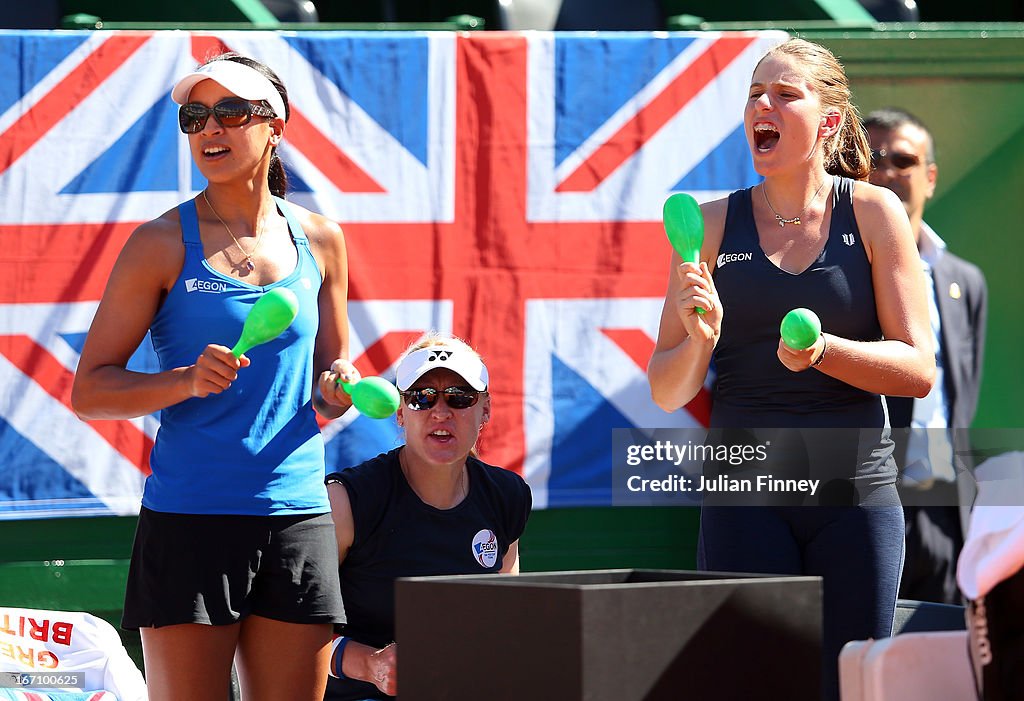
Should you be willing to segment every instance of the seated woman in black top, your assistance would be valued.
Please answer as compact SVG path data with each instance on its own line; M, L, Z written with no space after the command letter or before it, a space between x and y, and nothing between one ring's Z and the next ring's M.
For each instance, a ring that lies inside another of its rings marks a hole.
M478 353L459 339L431 334L410 348L399 362L396 381L403 400L396 417L406 434L406 444L355 467L329 475L327 481L339 547L341 588L348 619L344 636L334 642L326 699L349 701L386 698L397 693L396 667L397 647L394 641L394 581L397 577L487 573L518 573L518 540L525 527L533 501L526 482L515 473L483 463L470 453L490 415L487 371ZM351 367L345 378L352 382L358 373Z

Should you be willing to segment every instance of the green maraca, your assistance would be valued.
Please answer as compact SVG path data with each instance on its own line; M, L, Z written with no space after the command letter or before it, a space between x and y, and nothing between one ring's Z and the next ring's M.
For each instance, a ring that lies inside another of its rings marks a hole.
M814 345L821 333L821 325L818 316L808 308L796 308L787 313L780 324L780 334L785 344L795 350L804 350Z
M347 383L338 379L337 383L352 397L353 404L360 413L371 418L378 419L387 418L396 412L400 402L399 393L395 386L383 378L376 376L368 376L353 384Z
M666 200L663 206L663 224L668 238L673 248L684 262L700 263L700 253L704 240L704 219L698 203L691 195L684 193L675 193ZM696 311L700 314L704 314L705 310L698 307Z
M246 317L240 338L231 351L235 357L239 357L254 346L273 340L291 325L298 312L298 299L291 290L284 288L275 288L261 296L253 306Z

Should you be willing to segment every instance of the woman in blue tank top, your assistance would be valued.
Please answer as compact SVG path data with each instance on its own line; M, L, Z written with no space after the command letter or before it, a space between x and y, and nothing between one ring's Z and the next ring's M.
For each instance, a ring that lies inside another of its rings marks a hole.
M713 360L716 373L711 439L774 444L771 472L823 481L815 502L784 492L743 493L743 499L729 500L723 493L705 494L701 517L701 563L709 570L815 575L824 577L823 698L838 699L838 654L845 641L890 635L903 551L903 529L883 395L925 396L935 376L924 284L906 212L892 193L863 182L870 171L870 151L841 65L826 48L793 38L769 52L754 69L744 113L744 125L755 168L765 179L757 186L702 205L706 228L699 266L674 258L658 341L648 369L653 398L663 409L674 412L697 394ZM800 306L816 311L825 331L808 349L794 350L780 340L779 324L786 312ZM740 468L753 486L764 464ZM705 479L722 477L723 465L705 464Z
M236 54L223 54L179 80L172 92L193 159L210 184L195 198L137 228L126 243L111 274L83 350L72 394L73 409L84 419L123 419L161 412L161 424L152 450L127 587L122 626L141 631L150 700L221 699L228 687L234 658L243 692L259 698L319 700L325 689L333 623L345 622L337 573L337 553L324 477L324 448L315 413L333 419L350 407L350 400L334 381L355 371L347 360L347 263L343 233L335 222L284 202L286 175L277 154L289 114L287 92L279 77L262 63ZM265 292L288 288L299 301L299 314L284 334L236 358L228 348L238 338L249 310ZM160 363L160 373L142 374L128 371L125 364L149 331Z

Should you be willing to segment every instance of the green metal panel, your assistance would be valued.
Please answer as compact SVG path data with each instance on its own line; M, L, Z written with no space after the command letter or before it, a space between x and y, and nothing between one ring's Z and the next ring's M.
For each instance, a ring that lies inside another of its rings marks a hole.
M614 568L641 568L694 569L696 559L696 536L700 511L692 507L631 507L627 508L588 508L550 509L533 512L520 542L521 566L523 571L545 571Z
M0 558L0 605L17 607L89 612L106 620L118 628L123 643L137 665L142 668L141 644L138 633L122 631L119 627L129 560L137 518L122 517L94 517L0 522L0 542L4 543Z
M358 3L351 0L315 0L318 15L321 21L347 23L351 22L376 23L384 20L401 23L427 23L445 21L460 15L470 15L476 17L491 27L500 27L501 10L498 0L386 0L364 0Z
M954 22L967 21L985 21L989 22L1013 20L1018 21L1024 19L1024 5L1018 0L985 0L981 2L966 2L962 0L925 0L918 3L921 20Z
M935 137L939 175L936 192L925 213L925 219L948 242L950 250L978 265L986 275L989 289L989 315L984 375L976 427L1024 427L1024 373L1020 369L1020 350L1024 345L1024 328L1019 311L1024 304L1020 234L1024 218L1024 140L1024 27L1015 24L996 27L889 33L866 36L807 35L830 47L846 66L860 111L893 105L908 109L927 123Z
M130 558L137 517L93 517L88 518L66 518L35 520L18 520L0 521L0 542L4 543L0 555L0 564L18 562L90 560L98 559L111 560ZM6 582L0 577L0 594Z
M770 20L817 20L870 22L874 19L857 0L776 0L772 2L722 2L718 0L666 0L661 4L669 18L669 29L680 29L679 25L672 20L673 15L697 16L711 22L737 21L746 23Z
M169 22L178 25L194 22L229 22L257 24L264 28L273 28L279 24L276 19L259 0L176 0L172 2L141 2L137 0L60 0L61 16L80 14L94 15L106 21L123 22Z
M128 568L128 560L57 560L21 562L0 564L0 605L63 610L98 611L121 611Z
M258 0L230 0L247 21L267 27L277 26L278 22L275 16Z
M995 23L883 23L867 19L832 20L770 20L754 22L746 21L700 21L693 25L692 20L678 20L689 24L676 28L689 30L726 31L779 30L814 41L824 42L835 39L852 39L892 41L899 40L977 39L1018 38L1024 36L1024 23L1015 22ZM923 56L921 45L906 45L892 49L906 55ZM976 49L968 49L969 54L978 54Z
M272 28L277 31L303 32L316 31L465 31L486 29L483 18L467 15L461 15L437 22L378 22L300 23L277 22ZM179 30L192 31L215 31L266 30L268 25L236 22L212 21L198 21L189 23L157 21L108 21L91 14L66 15L62 20L62 29L150 31Z

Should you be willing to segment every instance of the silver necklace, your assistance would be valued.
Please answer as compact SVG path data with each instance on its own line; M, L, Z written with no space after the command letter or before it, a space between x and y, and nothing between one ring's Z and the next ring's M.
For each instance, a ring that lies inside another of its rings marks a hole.
M801 225L801 215L805 214L822 190L829 178L825 178L822 182L811 198L808 203L803 209L798 216L791 218L784 218L774 209L768 197L765 183L761 184L763 195L767 205L773 213L780 227L784 227L787 224Z
M256 252L260 244L265 227L260 227L256 242L251 253L247 253L228 226L211 204L208 198L205 189L202 193L204 200L211 211L222 225L225 229L237 247L245 257L243 261L246 268L251 272L255 270L255 264L252 257Z

